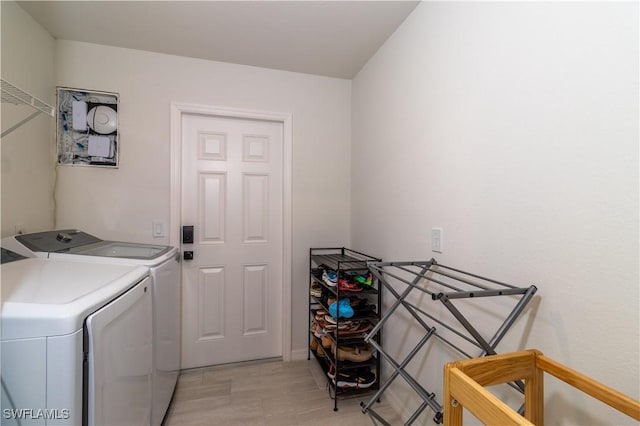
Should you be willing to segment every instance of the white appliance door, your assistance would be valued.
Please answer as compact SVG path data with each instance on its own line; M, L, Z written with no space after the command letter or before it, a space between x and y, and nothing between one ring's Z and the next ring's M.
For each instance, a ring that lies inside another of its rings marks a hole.
M179 258L176 257L151 270L154 281L153 295L154 301L154 366L152 398L152 425L159 426L162 422L171 400L177 380L181 364L181 313L180 309L181 293L180 270Z
M88 387L87 393L86 420L89 425L150 425L152 357L152 300L151 281L147 277L131 289L104 307L87 317L85 330L87 334L88 348L86 344L88 368L86 383Z

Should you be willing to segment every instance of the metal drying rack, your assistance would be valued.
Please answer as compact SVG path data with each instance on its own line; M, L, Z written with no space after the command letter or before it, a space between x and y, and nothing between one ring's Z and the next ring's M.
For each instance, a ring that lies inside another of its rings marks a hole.
M367 403L361 402L362 412L368 414L373 421L389 426L387 421L374 410L373 406L395 379L401 376L423 401L404 424L411 425L422 413L426 408L431 408L435 414L432 420L436 423L443 423L443 407L436 399L435 393L428 391L406 371L406 367L425 344L433 337L443 342L467 358L475 358L455 340L469 344L481 351L479 356L496 355L495 349L538 290L535 286L519 287L494 280L437 263L434 258L428 261L380 262L369 262L368 267L386 290L394 297L395 301L383 315L378 323L364 339L374 347L383 360L390 365L393 371ZM425 332L412 349L402 360L396 360L385 351L372 337L396 312L400 305L404 307L419 324L424 328ZM460 299L474 299L497 296L513 296L517 298L517 302L501 323L490 340L486 340L479 331L463 313L453 303ZM407 298L414 290L430 296L431 300L441 302L457 322L458 326L454 327L413 303ZM512 387L523 393L523 383L511 383ZM442 332L434 326L426 324L430 320L443 327Z

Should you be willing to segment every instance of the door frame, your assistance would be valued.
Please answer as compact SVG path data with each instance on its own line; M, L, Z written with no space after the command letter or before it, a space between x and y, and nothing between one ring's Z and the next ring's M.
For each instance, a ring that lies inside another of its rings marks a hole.
M291 301L292 230L292 114L288 113L271 112L177 102L171 102L171 168L169 237L170 245L181 248L180 235L181 224L182 176L182 114L200 114L219 117L271 121L280 122L283 126L283 232L282 236L283 248L282 275L283 279L282 296L282 355L283 361L290 361L292 357L291 340L291 316L292 312Z

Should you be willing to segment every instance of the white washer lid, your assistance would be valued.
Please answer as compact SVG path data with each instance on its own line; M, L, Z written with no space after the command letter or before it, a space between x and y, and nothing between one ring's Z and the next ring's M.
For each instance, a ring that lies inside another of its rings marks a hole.
M97 244L93 244L88 246L78 247L63 253L52 253L49 255L60 255L59 258L66 256L70 257L77 254L85 257L77 260L100 261L104 261L97 258L107 258L106 262L117 263L124 263L142 265L151 267L159 265L176 256L178 252L176 247L114 241L104 241Z
M117 257L137 259L152 259L169 250L166 246L149 245L121 242L108 242L92 249L82 250L78 250L77 252L85 255L107 257Z
M35 253L38 257L47 257L51 259L63 259L69 261L118 264L136 265L140 265L153 268L165 263L169 260L173 260L178 254L177 248L168 246L160 246L163 250L160 254L154 253L149 257L145 257L145 253L152 253L144 247L154 248L158 246L149 246L139 245L139 250L136 246L131 250L132 246L137 244L113 242L100 247L83 250L77 250L60 253L43 253L39 252ZM129 244L128 248L122 244Z
M117 264L81 262L47 259L31 258L4 264L0 268L2 306L1 313L2 340L62 335L74 332L81 328L85 317L128 289L149 274L148 267Z

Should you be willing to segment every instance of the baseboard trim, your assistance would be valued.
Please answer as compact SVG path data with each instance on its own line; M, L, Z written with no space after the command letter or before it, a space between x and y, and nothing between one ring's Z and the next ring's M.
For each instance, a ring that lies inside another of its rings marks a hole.
M291 350L291 360L294 361L304 360L308 359L308 349L299 349L295 350Z

